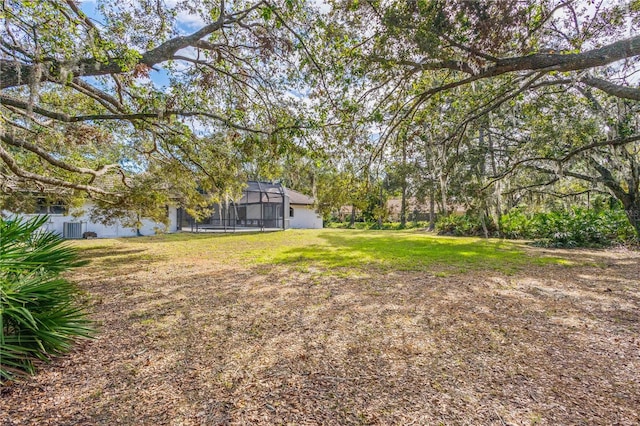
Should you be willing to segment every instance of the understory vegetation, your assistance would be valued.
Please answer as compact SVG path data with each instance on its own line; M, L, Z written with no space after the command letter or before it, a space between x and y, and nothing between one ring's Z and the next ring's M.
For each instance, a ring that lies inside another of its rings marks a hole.
M446 215L439 218L435 223L436 234L448 236L484 237L533 240L534 244L539 246L565 248L588 247L595 248L616 245L637 245L638 238L634 229L630 224L625 211L619 207L590 209L578 207L539 212L528 212L523 209L514 209L500 217L498 224L491 216L471 213ZM352 223L348 222L328 222L327 227L332 228L382 230L429 229L430 221L408 221L404 225L399 222L383 222L381 226L377 221L361 221Z
M353 225L349 222L332 221L325 223L325 227L339 229L358 229L381 230L424 229L429 227L429 221L412 221L408 222L403 225L399 222L383 222L381 226L377 222L371 221L354 222Z
M77 259L77 250L65 244L59 236L39 229L47 222L47 217L41 216L26 220L0 219L0 381L22 374L35 372L34 360L49 361L51 357L68 351L75 339L91 337L92 331L91 324L78 300L79 292L76 286L60 274L82 264Z
M534 239L538 245L554 247L603 247L618 244L631 243L637 241L635 231L629 222L623 209L590 210L576 207L569 210L555 211L542 213L526 214L518 210L514 210L503 216L500 223L502 232L507 238Z
M608 209L588 209L577 207L568 209L531 213L527 213L519 209L515 209L500 217L499 226L490 218L470 214L446 216L437 221L436 230L443 235L472 236L486 235L485 230L488 236L512 239L528 239L541 246L570 248L575 247L605 247L617 244L632 244L637 241L635 230L630 224L624 210L618 208Z

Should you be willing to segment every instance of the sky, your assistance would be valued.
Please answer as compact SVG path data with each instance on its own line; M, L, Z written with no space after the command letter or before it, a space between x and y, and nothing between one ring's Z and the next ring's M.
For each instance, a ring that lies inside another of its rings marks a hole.
M177 13L176 22L176 29L181 34L192 34L207 23L199 16L183 10ZM169 73L161 64L157 64L149 73L150 79L158 91L168 91L170 87ZM105 23L105 19L98 7L98 1L94 0L88 0L80 2L80 8L98 27ZM307 93L298 91L293 89L288 91L286 95L293 99L307 103L311 102ZM308 0L322 13L328 12L330 7L325 0ZM204 131L203 125L197 120L193 120L189 119L184 121L191 126L196 133L200 133ZM195 58L197 54L196 48L187 48L176 52L182 56ZM182 66L185 70L192 65L179 61L174 61L173 67L179 71ZM121 8L135 3L135 0L119 0L117 4ZM164 0L164 4L169 8L175 7L179 2L179 0ZM100 85L96 80L92 83Z
M184 12L180 12L177 18L178 29L186 34L195 30L205 23L200 17L194 15L190 15ZM81 1L80 6L81 10L93 21L98 25L104 22L104 18L101 14L97 7L97 1L93 0ZM161 67L156 67L149 73L151 80L158 89L162 89L169 86L169 76L166 70ZM175 6L177 0L169 0L165 2L169 6ZM123 4L123 1L119 1L119 4Z
M204 20L197 14L192 14L184 10L178 12L176 20L178 31L183 34L190 34L197 30L206 24ZM86 0L80 2L80 7L84 13L98 25L105 20L100 13L97 7L97 0ZM160 90L169 86L169 76L166 70L159 66L150 72L150 77L155 86ZM331 7L323 0L309 0L318 10L321 13L327 13ZM183 49L177 53L187 57L195 57L195 49ZM175 7L179 2L179 0L164 0L164 4L169 8ZM118 5L132 4L134 0L118 0ZM292 92L292 96L298 96L298 93Z

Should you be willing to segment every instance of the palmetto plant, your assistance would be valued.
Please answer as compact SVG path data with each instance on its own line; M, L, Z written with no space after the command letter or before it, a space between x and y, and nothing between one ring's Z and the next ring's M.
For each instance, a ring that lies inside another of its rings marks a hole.
M68 351L76 338L90 338L93 330L84 310L77 300L78 289L59 274L80 265L75 249L68 247L58 235L41 230L47 218L43 216L26 220L0 218L0 381L21 374L34 372L33 361L37 359L47 361L52 356Z

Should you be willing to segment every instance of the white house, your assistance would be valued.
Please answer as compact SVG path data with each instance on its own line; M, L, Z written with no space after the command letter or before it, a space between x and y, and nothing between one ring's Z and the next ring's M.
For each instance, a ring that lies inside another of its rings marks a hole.
M197 222L181 209L174 206L167 206L168 226L148 219L143 219L141 228L137 229L117 223L108 226L91 220L89 213L93 206L89 201L78 209L68 209L64 206L45 202L45 198L40 199L34 212L19 215L26 218L47 214L49 219L45 226L46 230L54 232L66 238L82 238L85 232L95 233L98 238L132 237L142 235L153 235L160 232L171 233L181 230L206 230L229 231L245 229L275 230L280 229L310 229L323 227L322 217L315 211L313 198L285 187L278 183L249 181L241 199L225 206L215 205L213 214L208 218ZM9 217L15 214L2 210L2 216Z
M313 198L296 191L286 188L285 187L285 192L289 199L289 227L295 229L318 229L323 228L323 221L322 216L317 213L314 208L314 200Z
M69 209L65 206L46 202L45 198L39 199L35 211L19 215L26 218L47 214L49 219L44 228L66 238L82 238L85 232L93 232L99 238L133 237L141 235L153 235L160 232L170 233L182 230L199 231L203 230L214 231L260 230L297 229L318 229L323 227L322 218L314 209L314 199L297 191L285 187L278 183L250 181L245 189L241 198L224 206L216 205L211 216L197 222L181 209L174 206L167 206L168 226L149 219L143 219L139 230L118 222L112 225L105 225L91 220L90 213L93 206L91 202L87 202L79 209ZM12 212L2 211L2 215L6 217L14 216Z
M278 183L249 181L247 185L239 199L218 204L212 206L213 213L208 217L197 221L182 210L178 210L178 229L197 231L204 230L216 230L233 231L243 229L251 229L272 230L296 228L301 229L323 228L323 219L314 209L314 199L299 192L289 189Z
M167 206L167 212L169 219L169 226L147 219L142 219L142 226L138 231L134 228L124 226L118 222L110 226L91 221L89 213L94 204L87 202L79 209L68 209L62 205L38 203L35 213L18 214L24 218L30 218L39 215L48 215L48 220L44 226L45 230L53 232L67 238L81 238L85 232L93 232L100 238L128 237L142 235L153 235L159 232L177 232L177 207ZM11 217L13 213L4 211L2 216Z

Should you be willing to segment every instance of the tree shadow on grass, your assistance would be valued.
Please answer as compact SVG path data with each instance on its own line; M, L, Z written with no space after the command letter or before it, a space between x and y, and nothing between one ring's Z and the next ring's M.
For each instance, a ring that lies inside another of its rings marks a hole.
M261 234L265 234L265 232L258 231L228 232L181 232L166 234L160 234L151 236L135 237L120 239L117 240L122 242L145 245L146 244L179 242L192 241L197 241L218 239L231 238L241 236Z
M120 276L135 272L142 268L146 268L169 261L170 254L161 254L149 252L147 248L136 249L126 248L120 248L116 247L109 247L89 248L80 252L80 259L89 263L84 267L82 273L89 275L103 276L115 271Z
M302 265L315 265L328 268L364 268L375 267L384 269L391 268L395 270L426 270L436 266L457 270L481 269L512 270L532 262L554 262L555 258L548 257L532 258L518 245L502 241L492 240L445 238L437 238L418 234L392 235L368 232L368 233L350 233L345 235L327 234L319 236L328 243L304 247L298 247L282 252L275 257L274 262L279 264Z
M94 260L106 257L117 257L133 255L146 251L146 249L127 249L119 250L113 247L98 247L92 248L82 249L79 254L82 259L90 260Z

